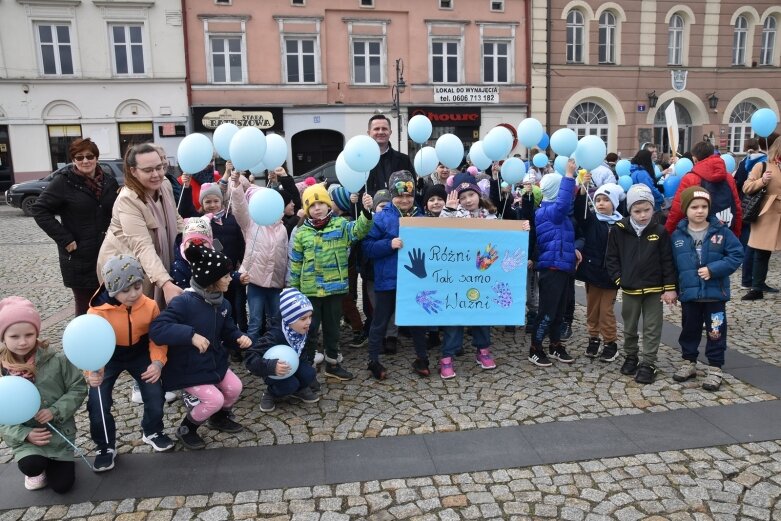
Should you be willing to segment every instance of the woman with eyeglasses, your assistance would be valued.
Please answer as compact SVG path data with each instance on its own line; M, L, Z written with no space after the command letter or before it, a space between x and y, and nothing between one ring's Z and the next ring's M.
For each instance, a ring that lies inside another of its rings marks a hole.
M64 285L73 291L76 316L85 314L89 306L89 300L99 285L95 267L99 251L111 219L112 209L119 187L112 173L106 173L98 166L99 150L95 143L88 138L74 140L69 147L69 155L73 161L62 173L56 175L37 199L32 210L36 222L57 244L60 266Z
M174 283L169 271L172 264L174 240L183 228L183 221L177 212L171 184L166 178L166 166L154 145L149 142L128 148L124 162L125 185L120 191L114 206L109 229L100 251L97 267L99 271L106 260L112 256L124 253L129 254L139 260L145 273L144 294L155 300L161 310L176 296L183 291Z

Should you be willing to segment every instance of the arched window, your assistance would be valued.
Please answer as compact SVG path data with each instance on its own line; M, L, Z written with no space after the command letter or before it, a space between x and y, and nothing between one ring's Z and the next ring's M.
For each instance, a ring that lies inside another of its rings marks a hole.
M669 40L668 45L668 65L683 65L683 47L684 21L681 15L675 14L670 19L668 31Z
M599 18L599 63L604 64L616 64L616 54L615 50L616 40L616 17L611 11L604 11Z
M579 139L587 135L595 135L599 137L606 143L608 143L608 138L609 124L607 115L603 108L597 104L592 102L583 102L576 106L569 115L568 120L567 127L575 131Z
M777 22L775 16L768 16L763 25L762 39L760 57L760 65L773 65Z
M657 151L661 154L667 154L671 153L671 145L668 132L666 117L666 110L671 102L676 100L671 100L662 104L656 110L654 122L653 142L659 145L661 149ZM677 152L682 152L690 150L691 146L692 132L692 119L688 110L684 107L682 103L678 102L675 105L676 118L678 123L678 137L677 142L678 148Z
M579 10L573 9L567 14L567 48L566 50L568 63L584 63L584 39L585 35L584 28L584 16Z
M753 132L750 124L751 117L758 107L755 104L745 101L738 104L731 113L729 123L729 152L734 153L743 153L745 140L751 137Z
M733 65L746 65L746 47L748 28L748 22L744 16L739 16L736 20L734 28L733 47Z

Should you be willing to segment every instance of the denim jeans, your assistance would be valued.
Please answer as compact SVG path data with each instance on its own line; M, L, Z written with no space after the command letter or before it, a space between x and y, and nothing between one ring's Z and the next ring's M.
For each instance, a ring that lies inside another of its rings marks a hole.
M464 326L443 326L444 337L442 347L442 358L453 357L463 346ZM490 332L490 326L471 326L471 330L473 345L477 350L489 347L491 343Z
M160 379L154 384L144 382L139 375L145 372L151 363L147 341L143 341L133 347L117 347L111 359L105 366L102 384L99 386L105 420L106 431L104 432L98 393L98 388L89 387L87 406L90 422L90 432L92 440L100 450L108 448L115 448L116 436L116 425L111 410L113 403L112 393L116 380L125 370L137 381L143 400L144 411L141 426L144 434L148 436L163 430L163 417L164 393ZM109 437L106 441L106 432Z
M260 332L263 325L265 317L274 317L279 314L279 296L282 289L274 288L265 288L250 283L247 287L247 299L249 310L247 334L255 344L260 339Z
M316 378L316 370L307 362L306 357L299 358L299 365L295 373L284 379L273 379L265 376L263 381L267 384L269 393L276 398L279 398L290 395L310 385Z

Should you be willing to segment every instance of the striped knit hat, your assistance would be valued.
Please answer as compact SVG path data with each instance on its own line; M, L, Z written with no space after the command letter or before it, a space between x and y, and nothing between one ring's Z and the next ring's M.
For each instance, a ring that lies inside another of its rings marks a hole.
M352 205L350 201L350 193L342 186L338 184L333 184L328 189L328 193L336 206L343 212L349 212Z
M308 312L312 311L313 307L309 299L298 290L294 288L285 288L280 294L280 312L283 322L288 326L297 321Z

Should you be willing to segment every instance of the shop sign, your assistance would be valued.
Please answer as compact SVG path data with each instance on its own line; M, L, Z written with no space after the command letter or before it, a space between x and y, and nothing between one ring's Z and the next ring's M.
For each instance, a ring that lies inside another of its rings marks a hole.
M439 86L433 88L434 94L434 103L448 104L471 103L499 103L499 88L495 86Z
M413 107L409 109L409 119L416 115L424 115L431 121L433 126L460 126L479 127L481 123L481 111L479 107L460 108L456 107L449 108L437 107Z
M254 127L264 131L269 130L281 131L282 127L282 109L274 108L251 107L233 108L207 107L192 107L195 131L212 131L224 123L231 123L239 127Z

